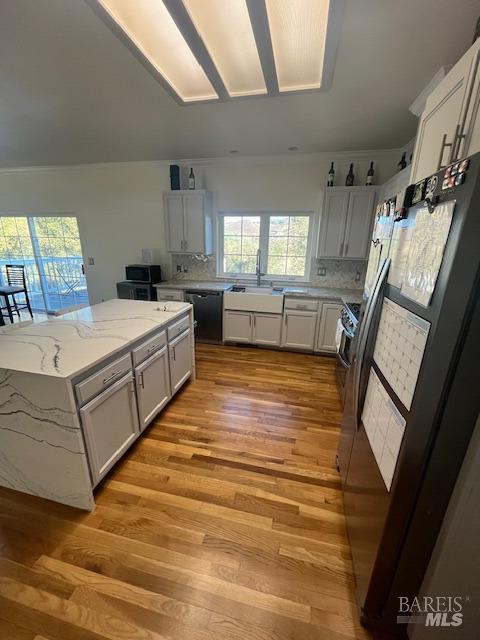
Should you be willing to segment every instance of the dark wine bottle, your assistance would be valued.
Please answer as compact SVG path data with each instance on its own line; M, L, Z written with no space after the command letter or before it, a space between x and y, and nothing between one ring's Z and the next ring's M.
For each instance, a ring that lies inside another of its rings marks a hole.
M398 170L400 171L404 169L407 165L406 158L406 152L403 152L402 155L401 159L398 164Z
M332 187L334 184L334 177L335 173L334 168L334 164L335 163L331 162L330 171L329 169L327 181L327 186Z
M373 161L372 161L368 170L366 178L366 183L365 181L366 186L371 186L373 183L374 170L373 165L374 165Z
M190 190L194 190L195 188L195 178L193 170L193 168L191 168L188 180L188 187Z
M354 182L353 163L350 164L349 172L346 177L346 180L345 185L348 186L353 186Z

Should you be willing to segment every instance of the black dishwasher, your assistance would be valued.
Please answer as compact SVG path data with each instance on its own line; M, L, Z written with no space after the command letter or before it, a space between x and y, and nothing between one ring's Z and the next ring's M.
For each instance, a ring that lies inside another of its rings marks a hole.
M197 323L195 331L195 339L199 341L218 343L222 342L223 314L223 292L217 292L205 290L187 290L185 294L185 301L191 303L194 309L194 318Z

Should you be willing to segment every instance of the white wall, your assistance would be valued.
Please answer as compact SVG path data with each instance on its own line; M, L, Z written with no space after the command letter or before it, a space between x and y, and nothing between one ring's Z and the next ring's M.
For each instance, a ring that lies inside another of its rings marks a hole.
M0 214L70 214L78 217L84 257L94 257L95 265L85 267L91 302L116 297L115 282L124 278L124 264L141 260L141 248L158 249L166 275L170 275L170 257L165 252L162 192L169 187L169 162L136 162L54 168L12 169L0 170ZM343 184L350 161L354 162L358 185L363 183L370 160L375 162L377 183L383 182L393 174L400 155L399 150L378 151L307 156L297 155L268 158L234 158L182 161L186 165L194 167L198 186L213 190L216 210L320 210L322 190L331 160L335 162L338 184Z

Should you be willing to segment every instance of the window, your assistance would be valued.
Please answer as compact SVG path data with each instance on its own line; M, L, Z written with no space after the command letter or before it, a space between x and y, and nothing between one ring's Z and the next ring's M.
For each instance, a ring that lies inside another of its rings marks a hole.
M313 214L309 212L297 213L268 213L250 214L220 213L219 218L219 243L217 271L219 275L225 276L248 277L256 274L257 250L261 250L260 270L272 279L308 279Z
M52 312L58 309L81 303L88 303L88 294L85 276L83 270L83 261L77 219L71 216L0 216L0 285L7 285L5 264L24 264L30 300L34 310Z

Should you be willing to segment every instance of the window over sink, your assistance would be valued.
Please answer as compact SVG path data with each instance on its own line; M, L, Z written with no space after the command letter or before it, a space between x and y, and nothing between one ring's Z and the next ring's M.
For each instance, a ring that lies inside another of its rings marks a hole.
M217 272L218 276L237 278L249 278L255 276L256 272L257 251L260 250L260 269L265 279L278 280L308 280L311 254L313 230L313 212L250 212L246 213L220 212L218 220L218 241Z

